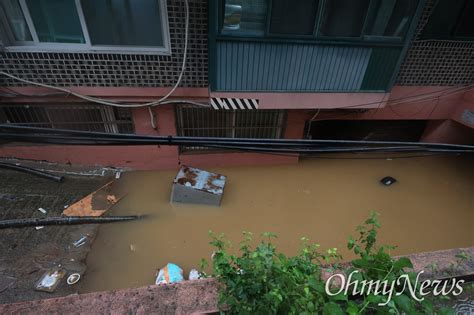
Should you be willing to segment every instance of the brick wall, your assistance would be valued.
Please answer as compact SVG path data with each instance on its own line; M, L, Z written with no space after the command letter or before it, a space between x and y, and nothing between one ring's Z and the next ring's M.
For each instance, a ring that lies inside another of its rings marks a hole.
M167 4L172 55L166 56L143 54L114 54L97 52L91 53L44 53L22 52L0 52L0 70L6 71L16 76L30 80L57 86L125 87L168 87L174 85L180 73L184 47L185 27L185 13L184 0L168 0ZM181 87L208 87L207 71L208 65L207 24L207 1L201 0L189 0L190 13L188 51L186 70L181 83ZM27 85L20 82L0 77L0 85L14 86Z

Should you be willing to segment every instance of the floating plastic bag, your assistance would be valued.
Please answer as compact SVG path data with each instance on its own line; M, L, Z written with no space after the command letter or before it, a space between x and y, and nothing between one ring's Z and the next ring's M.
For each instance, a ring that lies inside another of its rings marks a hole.
M61 280L64 276L65 276L66 272L64 269L55 268L57 269L52 269L45 272L42 276L37 282L35 286L35 289L39 291L52 292L55 290Z
M199 273L196 269L192 269L189 274L189 280L196 280L200 278L200 274Z
M166 266L161 269L160 270L156 279L155 283L156 285L163 284L168 284L182 281L184 280L183 275L183 270L178 266L172 263L168 263Z

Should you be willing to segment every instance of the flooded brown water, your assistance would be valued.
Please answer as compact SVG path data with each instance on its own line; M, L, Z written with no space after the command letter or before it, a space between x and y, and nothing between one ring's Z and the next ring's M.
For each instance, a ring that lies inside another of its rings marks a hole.
M347 238L373 209L381 214L382 230L379 238L382 243L399 245L393 254L404 254L474 245L474 157L427 157L386 160L382 159L313 159L300 161L299 165L254 167L212 168L206 170L228 175L223 201L220 207L173 204L169 203L172 181L177 171L140 171L123 174L120 183L121 189L128 190L128 195L110 211L114 215L148 214L147 218L140 221L102 225L87 260L87 273L81 282L81 292L87 292L154 284L156 270L170 261L184 268L186 277L190 269L197 267L201 258L209 258L212 250L209 244L208 231L223 232L235 243L241 240L241 231L250 231L256 234L268 231L278 233L278 248L288 254L295 254L298 250L300 236L306 236L324 248L337 247L347 260L351 258L346 249ZM395 177L399 181L390 187L382 186L378 181L386 176Z

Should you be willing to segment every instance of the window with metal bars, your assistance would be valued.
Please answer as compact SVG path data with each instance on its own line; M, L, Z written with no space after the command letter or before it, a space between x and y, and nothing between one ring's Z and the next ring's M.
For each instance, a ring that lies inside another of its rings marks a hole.
M85 104L37 105L3 104L0 107L0 122L18 125L48 128L67 129L88 131L114 133L134 133L131 108L117 108L99 105Z
M283 137L283 133L286 122L286 112L283 110L217 110L187 106L178 106L176 109L176 116L177 132L178 136L201 137L247 138L279 138ZM180 146L180 152L199 151L206 151L212 149L198 146Z

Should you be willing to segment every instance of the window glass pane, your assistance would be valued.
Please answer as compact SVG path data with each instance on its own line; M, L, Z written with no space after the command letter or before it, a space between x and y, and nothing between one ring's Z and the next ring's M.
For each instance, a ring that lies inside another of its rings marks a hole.
M32 38L18 0L1 0L0 4L7 18L7 21L9 25L14 37L16 41L32 41Z
M324 10L323 19L320 30L320 34L324 36L345 37L360 37L367 13L370 0L328 0Z
M85 43L79 18L77 12L75 2L74 0L26 0L27 5L40 42L74 43Z
M264 35L266 27L267 0L226 0L224 8L223 31L238 32L242 32L259 35Z
M464 7L460 21L456 30L455 35L461 37L474 37L474 0L470 0L466 1L466 6Z
M375 14L371 23L367 34L370 35L380 36L403 37L408 29L410 20L416 9L417 1L409 0L380 0L376 2L375 10Z
M420 38L427 39L451 39L456 28L457 23L461 13L463 12L465 1L438 0L434 9L428 20L427 24L425 25Z
M89 0L82 0L81 2L88 30L92 45L142 46L151 47L164 47L161 11L159 4L159 0L109 0L105 1Z
M273 0L271 12L270 33L281 34L309 35L313 34L318 12L319 0L295 0L291 1L283 0Z

